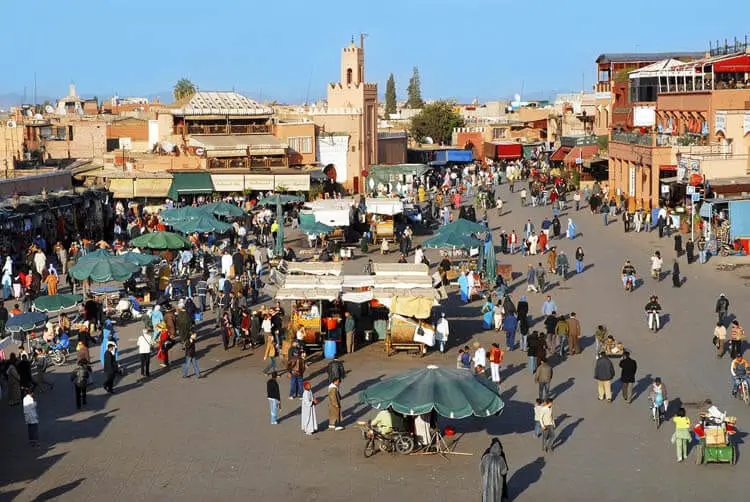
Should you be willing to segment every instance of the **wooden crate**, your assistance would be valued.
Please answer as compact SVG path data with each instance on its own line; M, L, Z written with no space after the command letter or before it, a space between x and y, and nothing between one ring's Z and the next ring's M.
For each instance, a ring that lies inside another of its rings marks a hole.
M725 430L722 428L709 428L705 430L705 441L707 446L723 446L727 443Z

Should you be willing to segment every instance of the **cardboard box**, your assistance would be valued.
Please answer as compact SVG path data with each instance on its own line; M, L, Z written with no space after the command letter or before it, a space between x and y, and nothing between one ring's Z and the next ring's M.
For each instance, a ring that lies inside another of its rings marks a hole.
M726 436L724 428L710 428L705 430L705 440L707 446L722 446L726 444Z

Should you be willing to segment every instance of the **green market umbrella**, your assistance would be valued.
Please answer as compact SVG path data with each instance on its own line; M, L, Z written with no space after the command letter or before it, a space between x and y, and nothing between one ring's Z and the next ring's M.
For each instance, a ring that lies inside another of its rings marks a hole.
M120 281L124 281L128 279L140 269L139 266L120 257L109 254L96 254L99 252L95 252L80 258L76 264L70 268L70 274L77 280L81 281L89 279L95 282L105 282L113 280Z
M85 253L87 254L81 256L78 260L78 262L94 259L110 258L114 256L109 250L105 249L98 249L91 252Z
M199 207L186 206L183 207L165 210L160 212L160 216L165 223L170 223L194 219L211 214L205 208L205 206Z
M58 294L56 295L48 295L37 297L33 302L32 306L34 311L49 313L55 313L70 309L78 305L82 300L82 296L77 294Z
M421 246L428 248L454 248L461 249L478 248L483 244L480 240L470 236L469 234L461 233L455 227L451 230L440 232L434 237L423 242Z
M275 194L271 196L263 198L258 201L258 205L264 205L268 206L272 205L276 205L276 217L278 224L278 228L274 251L277 256L281 256L283 254L284 244L284 230L283 209L282 207L284 204L303 201L304 197L284 194Z
M302 224L299 228L303 233L313 235L326 234L332 232L335 228L330 226L323 223L317 222L308 223Z
M204 206L206 211L213 214L218 216L231 217L241 217L247 215L245 211L239 207L233 204L222 201L218 201Z
M133 247L152 249L180 249L191 246L190 242L178 234L165 231L158 231L143 234L131 240L129 244Z
M137 253L131 251L118 256L129 262L133 263L139 266L145 266L156 263L162 259L158 256L142 253Z
M9 319L6 324L5 329L6 332L13 334L32 331L44 327L48 319L47 313L39 312L27 312L15 316Z
M201 233L208 232L214 232L223 233L234 227L231 224L221 221L207 213L198 218L170 223L172 227L180 232L188 234L189 233L197 232Z
M485 377L476 375L469 370L428 366L424 368L418 368L387 379L370 387L359 394L359 402L380 409L392 408L395 412L405 415L419 415L435 411L441 416L456 419L466 418L473 415L483 417L494 415L503 409L504 404L498 393L495 385Z
M446 232L455 232L467 235L487 232L489 230L482 225L465 219L458 219L438 229L439 234Z

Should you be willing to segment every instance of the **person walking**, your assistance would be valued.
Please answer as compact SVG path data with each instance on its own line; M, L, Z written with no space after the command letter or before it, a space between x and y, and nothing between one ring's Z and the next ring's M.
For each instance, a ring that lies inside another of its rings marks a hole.
M692 438L690 430L690 420L686 415L686 411L684 407L682 407L677 411L677 415L673 419L675 426L675 431L672 437L672 442L676 445L677 463L681 462L687 458L688 448L688 443Z
M536 274L536 270L531 263L528 265L527 280L527 285L526 292L539 292L536 283L537 279Z
M550 394L550 385L553 374L553 369L548 363L545 356L544 358L540 358L539 364L534 373L534 380L538 385L538 398L544 400L548 398Z
M104 368L104 375L105 377L103 387L108 393L113 394L115 393L113 386L114 386L114 382L117 372L117 362L115 356L115 343L109 343L106 350L103 364Z
M544 406L539 411L539 420L542 431L542 450L546 453L552 452L555 439L555 429L556 427L553 415L552 406L552 398L547 398L544 402Z
M506 314L503 320L503 330L505 331L506 339L506 345L508 351L513 351L515 347L515 334L517 327L517 319L515 313L507 313L508 309L506 309Z
M576 312L571 312L570 316L567 320L568 330L568 347L570 355L576 355L581 353L580 340L581 333L579 320L577 319Z
M633 397L632 392L632 387L635 381L635 377L637 369L637 362L630 357L630 352L626 350L623 353L623 358L619 361L619 366L621 370L622 396L625 402L629 404L631 403Z
M688 238L688 239L685 245L685 248L687 264L691 264L694 260L695 245L692 239L693 238Z
M335 357L329 364L327 368L327 375L329 384L337 379L341 381L345 378L346 372L343 362L337 357Z
M276 372L276 363L278 355L278 348L273 335L271 335L266 337L266 344L263 361L269 360L269 364L263 369L263 373Z
M713 342L716 347L717 351L717 357L722 358L725 352L725 346L726 342L727 330L725 326L721 322L717 322L714 331L714 335Z
M318 428L315 404L319 402L314 397L311 389L311 385L309 381L305 381L303 384L303 390L301 409L301 428L304 433L309 436L317 432Z
M582 273L584 268L583 261L584 257L584 253L583 248L579 246L576 250L575 252L576 272L578 274Z
M328 429L338 431L345 429L342 424L343 421L341 405L341 396L339 390L339 386L341 382L341 378L337 378L328 386L329 423Z
M744 328L740 326L740 325L737 319L734 319L730 326L731 330L730 347L730 355L732 359L736 358L738 354L742 355L743 351L742 348L743 340L745 339L745 335Z
M275 425L278 424L278 413L281 409L280 390L277 379L277 372L273 371L270 375L270 377L267 383L267 398L269 403L271 424Z
M87 361L80 360L78 363L76 368L72 374L71 379L74 385L76 405L76 409L80 410L82 406L86 405L86 393L89 380L92 370Z
M728 313L729 306L730 304L728 299L724 293L721 293L719 297L716 302L715 311L718 317L718 322L723 324Z
M435 331L436 335L436 339L439 343L439 350L441 353L445 353L445 348L449 338L450 333L450 329L448 321L445 316L445 312L441 313L441 317L437 322Z
M345 312L345 317L344 328L346 340L347 354L353 353L355 349L354 337L355 333L355 321L350 312Z
M612 401L611 386L611 382L615 375L614 368L611 361L604 352L601 352L596 362L594 377L598 385L598 398L600 401L605 399L611 403Z
M520 351L526 352L528 348L529 318L528 320L529 307L526 296L522 296L519 301L516 307L516 311L518 324L518 328L520 333Z
M22 403L25 422L27 426L29 444L34 447L39 446L38 436L39 422L37 407L37 403L35 399L31 388L27 388Z
M534 374L536 367L536 358L538 339L538 335L537 331L532 331L527 338L527 346L528 366L531 373Z
M504 502L509 500L509 495L507 481L508 465L502 445L498 438L493 438L490 445L481 458L480 465L480 470L482 477L482 502Z
M150 378L150 363L151 353L154 342L147 329L143 329L137 340L137 345L140 363L140 370L141 378Z
M501 382L500 377L500 366L502 362L503 358L503 353L498 344L492 342L489 354L491 377L492 381L497 385L499 391Z
M289 359L288 364L288 368L290 379L290 384L289 399L301 398L303 391L302 386L306 364L302 355L299 350L296 350L293 355Z
M196 347L197 333L193 331L184 343L185 355L185 360L183 365L182 378L188 378L188 370L192 365L193 371L193 375L197 378L201 378L196 355Z

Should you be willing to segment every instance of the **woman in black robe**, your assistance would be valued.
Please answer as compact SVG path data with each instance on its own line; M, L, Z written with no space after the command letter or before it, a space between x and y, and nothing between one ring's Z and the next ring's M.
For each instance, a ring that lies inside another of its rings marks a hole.
M502 445L498 438L493 438L489 448L485 452L482 457L480 463L480 469L482 477L482 502L500 502L508 500L509 497L507 483L508 463Z
M676 288L681 286L681 281L679 265L677 259L674 259L672 270L672 277L673 287L677 287Z

